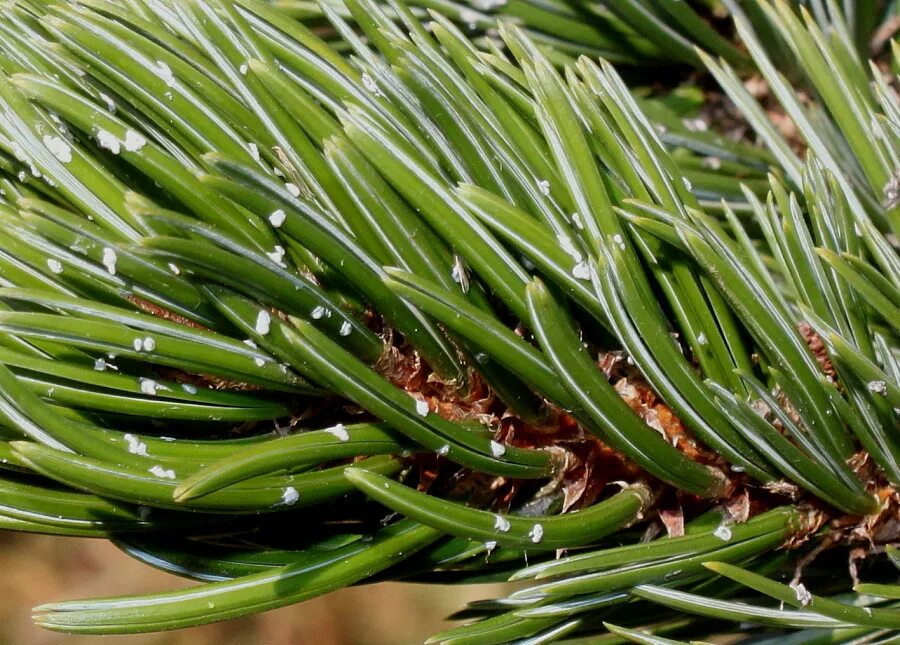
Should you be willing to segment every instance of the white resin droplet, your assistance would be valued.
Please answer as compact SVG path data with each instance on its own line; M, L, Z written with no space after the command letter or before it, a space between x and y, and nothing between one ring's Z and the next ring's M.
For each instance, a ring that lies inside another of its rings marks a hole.
M576 263L580 263L582 260L582 254L570 237L561 234L556 237L563 251L569 255Z
M72 159L72 152L71 148L63 138L55 135L46 135L42 138L44 144L54 157L63 163L69 163Z
M138 152L148 143L147 139L137 131L130 129L126 131L124 142L123 143L125 149L130 152Z
M682 123L689 131L694 132L704 132L708 130L709 124L703 119L698 117L698 118L689 119L689 118L682 119Z
M299 499L299 494L297 490L293 487L286 487L283 492L281 505L291 506L296 503Z
M142 442L135 436L131 434L125 434L123 438L128 444L128 451L129 453L141 456L148 456L146 444Z
M276 245L273 252L266 253L271 260L280 265L283 265L283 261L285 254L285 250L281 245Z
M255 331L261 335L266 335L270 331L271 317L268 311L263 310L258 313L255 325Z
M340 423L332 427L324 429L326 430L324 431L334 436L342 442L347 442L350 438L349 434L344 425Z
M157 393L158 385L154 380L145 378L140 378L140 388L142 393L149 395L156 395Z
M572 272L573 277L584 281L590 280L590 269L589 265L585 262L580 262L573 267Z
M174 470L170 469L166 469L160 465L156 465L147 470L152 474L160 478L165 479L176 479L176 474Z
M794 589L796 598L802 607L806 607L813 599L811 594L802 583L797 582L795 583L791 583L789 586Z
M114 249L108 247L104 247L101 261L111 275L115 275L116 271L117 255Z
M108 131L102 129L97 132L97 141L100 147L108 150L117 155L121 150L121 142L114 134Z
M731 539L732 535L732 530L727 526L723 524L717 527L713 534L720 539L727 542Z

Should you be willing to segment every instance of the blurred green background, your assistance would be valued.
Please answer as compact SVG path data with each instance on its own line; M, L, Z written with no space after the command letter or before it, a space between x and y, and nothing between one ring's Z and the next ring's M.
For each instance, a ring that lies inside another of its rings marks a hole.
M0 532L0 645L90 645L94 643L133 645L280 645L312 643L316 645L386 643L393 645L421 643L430 635L450 625L444 619L471 600L492 597L504 592L501 585L450 587L388 583L346 589L308 602L240 620L181 631L125 637L69 636L51 633L33 626L30 619L31 608L41 603L60 600L168 590L195 584L135 562L104 540L78 539Z

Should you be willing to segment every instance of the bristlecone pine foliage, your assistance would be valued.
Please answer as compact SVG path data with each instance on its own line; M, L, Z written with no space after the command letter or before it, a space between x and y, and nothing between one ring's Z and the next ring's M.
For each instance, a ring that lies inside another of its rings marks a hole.
M717 637L779 643L895 642L900 634L900 431L900 257L900 105L896 89L900 50L886 42L899 19L879 2L715 2L430 2L202 0L13 0L0 8L0 529L111 539L133 558L203 583L170 593L47 604L36 609L36 624L63 632L109 634L177 629L286 606L352 584L385 579L455 583L518 580L509 597L475 604L457 616L470 622L435 636L434 642L484 643L589 638L591 642L673 643ZM695 83L672 91L678 66L653 79L659 63L693 65ZM653 92L629 88L618 73L658 83ZM644 64L615 71L609 62Z

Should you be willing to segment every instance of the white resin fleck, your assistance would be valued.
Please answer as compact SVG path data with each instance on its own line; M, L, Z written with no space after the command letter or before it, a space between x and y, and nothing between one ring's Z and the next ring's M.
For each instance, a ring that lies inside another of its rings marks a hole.
M115 275L116 271L117 255L114 249L108 247L104 247L101 261L111 275Z
M165 479L176 479L176 474L174 470L170 469L166 469L160 465L155 465L147 471L160 478Z
M131 434L125 434L123 437L128 444L128 451L129 453L141 456L148 456L146 444L142 442L135 436Z
M145 378L140 378L140 388L142 393L149 395L157 395L158 385L154 380Z
M590 269L589 265L585 262L580 262L573 267L572 272L573 277L584 281L590 280Z
M283 490L282 500L281 504L288 506L295 504L299 499L299 494L297 490L293 487L288 487Z
M261 335L266 335L270 331L271 319L269 312L265 310L261 310L257 317L255 325L255 331Z
M813 599L811 594L802 583L797 582L789 584L794 590L796 598L802 607L806 607Z
M274 251L267 253L268 257L277 264L282 265L285 254L285 249L279 245L275 245Z
M350 438L349 434L344 425L340 423L332 427L324 429L326 430L324 431L334 436L342 442L347 442Z
M121 150L121 142L114 134L106 130L102 129L97 133L97 141L101 148L107 149L114 154L119 154Z
M53 155L55 157L62 163L69 163L72 159L72 152L71 148L66 141L62 137L54 135L45 135L43 138L43 143Z
M732 532L731 528L723 524L717 527L713 533L716 537L726 542L730 540L732 536Z
M580 251L571 239L567 235L560 234L556 237L563 251L569 255L576 263L580 263L582 260L582 255Z
M269 221L273 227L278 228L285 222L286 218L286 214L284 210L279 209L270 214Z
M148 143L147 139L137 131L130 129L126 131L124 142L123 143L125 149L130 152L138 152Z
M690 119L686 118L682 120L682 124L691 132L704 132L708 130L709 125L704 119L700 118L696 118Z

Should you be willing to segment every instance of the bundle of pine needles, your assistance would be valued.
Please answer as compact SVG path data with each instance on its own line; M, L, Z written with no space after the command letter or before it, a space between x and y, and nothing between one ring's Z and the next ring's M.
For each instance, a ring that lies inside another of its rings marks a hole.
M36 608L36 623L61 632L108 634L176 629L266 611L365 581L398 580L456 583L518 580L515 592L461 612L471 622L433 637L436 642L485 643L590 638L590 642L670 643L734 634L754 643L895 642L900 628L900 430L900 257L900 112L897 47L866 57L898 21L882 3L695 2L511 0L507 3L213 0L12 0L0 10L0 529L107 538L137 560L204 583L161 595L54 603ZM689 65L710 73L685 90L632 88L612 62Z

